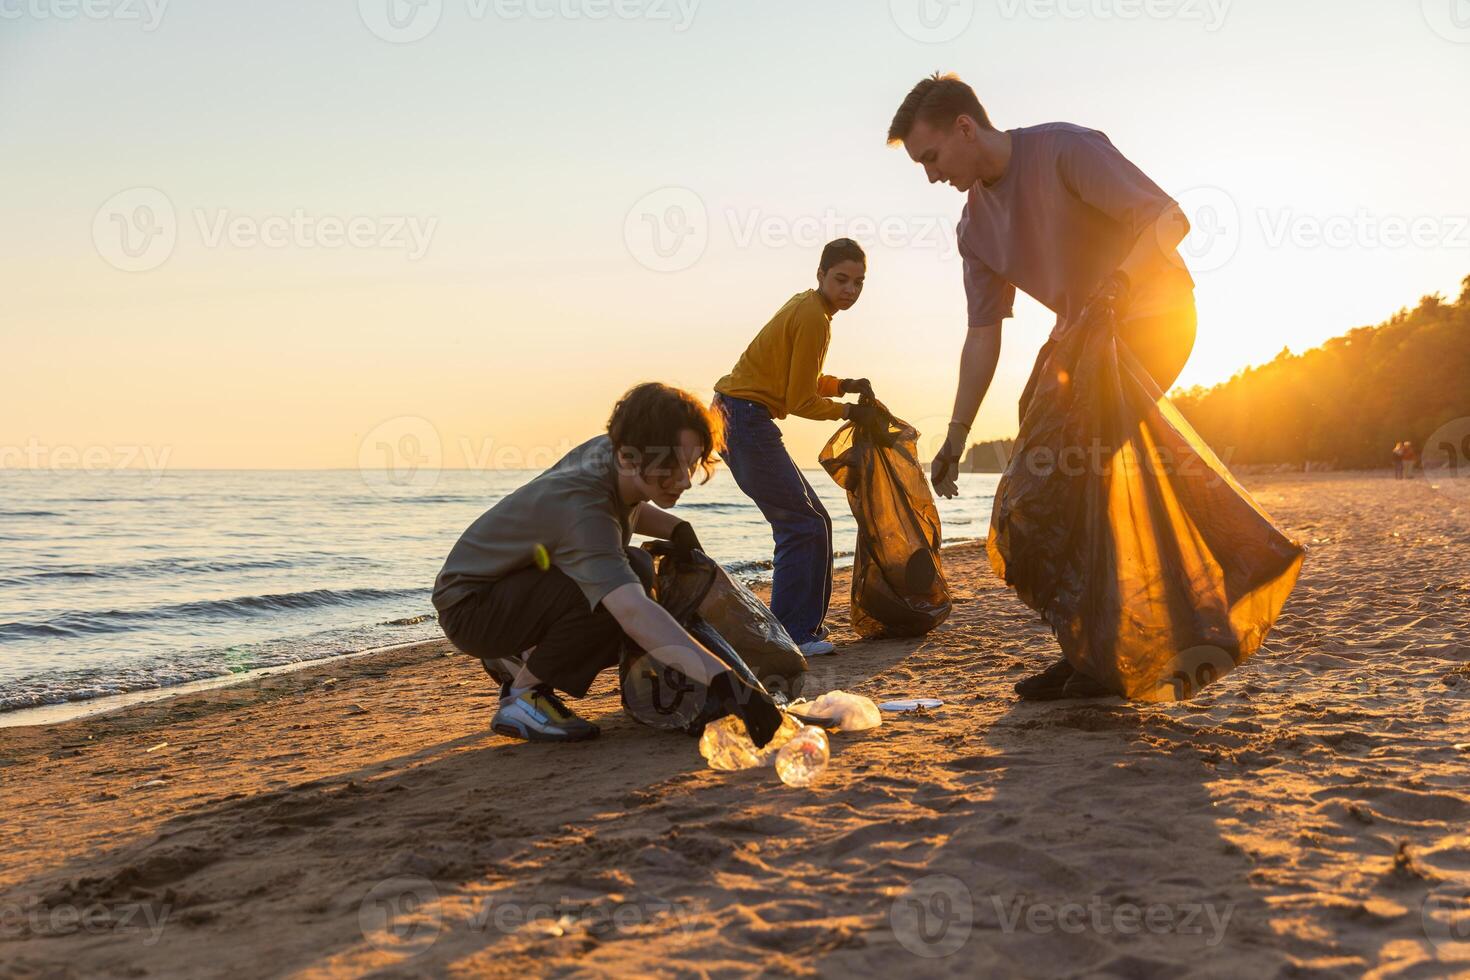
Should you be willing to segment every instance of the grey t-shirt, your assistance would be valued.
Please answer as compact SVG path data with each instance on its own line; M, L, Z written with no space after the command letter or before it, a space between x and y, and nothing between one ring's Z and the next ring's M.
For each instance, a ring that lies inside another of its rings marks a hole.
M971 190L956 231L963 263L970 327L984 326L1012 316L1015 289L1021 289L1058 314L1057 330L1079 310L1105 277L1119 266L1139 238L1174 201L1112 145L1104 133L1065 123L1051 123L1009 131L1013 153L1003 176L991 185L976 184ZM1128 313L1130 319L1171 313L1192 306L1194 283L1175 249L1170 269L1144 282L1133 283Z
M631 538L631 510L619 498L613 445L605 434L578 446L549 469L499 501L467 528L453 548L437 578L432 599L436 610L445 611L480 587L535 564L537 544L544 547L552 565L578 584L592 609L617 587L641 582L624 552Z

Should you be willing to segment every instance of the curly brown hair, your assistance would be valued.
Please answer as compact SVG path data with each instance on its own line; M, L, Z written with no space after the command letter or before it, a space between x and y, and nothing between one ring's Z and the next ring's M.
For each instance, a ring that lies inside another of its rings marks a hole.
M680 443L679 434L686 429L696 432L703 449L698 461L705 483L711 478L717 464L716 454L724 449L724 425L719 413L711 410L695 395L687 391L657 382L645 382L632 387L616 403L607 424L607 432L615 450L632 449L640 461L639 468L645 474L671 455Z

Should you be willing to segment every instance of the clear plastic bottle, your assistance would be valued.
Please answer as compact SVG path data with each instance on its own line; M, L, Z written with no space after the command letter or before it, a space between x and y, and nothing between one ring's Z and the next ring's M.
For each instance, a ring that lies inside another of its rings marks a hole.
M829 742L825 730L812 726L804 726L776 753L775 766L779 777L787 786L806 787L819 778L827 766L830 756Z
M784 715L781 727L765 747L757 749L749 737L744 722L732 715L723 717L706 725L699 742L700 753L714 770L733 771L769 765L779 750L801 730L801 724L789 715Z

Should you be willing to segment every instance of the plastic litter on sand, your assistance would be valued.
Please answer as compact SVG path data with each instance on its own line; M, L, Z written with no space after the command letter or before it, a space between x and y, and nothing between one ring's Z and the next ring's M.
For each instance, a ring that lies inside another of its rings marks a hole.
M888 701L877 705L880 711L892 713L906 713L937 708L945 704L942 700L935 698L913 698Z

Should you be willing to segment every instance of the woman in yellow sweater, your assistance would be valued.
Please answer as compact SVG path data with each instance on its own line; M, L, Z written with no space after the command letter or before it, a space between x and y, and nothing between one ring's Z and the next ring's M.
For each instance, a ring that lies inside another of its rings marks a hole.
M854 305L862 291L866 268L866 255L855 241L840 238L824 247L817 274L817 288L794 295L759 332L730 373L716 383L714 405L726 418L726 449L721 454L742 491L754 501L772 526L775 549L771 609L807 657L834 652L823 623L830 600L833 556L831 519L815 492L788 453L775 420L791 415L817 420L851 419L870 425L874 410L870 404L834 402L833 396L856 393L872 397L872 387L866 379L840 380L822 373L833 315Z

